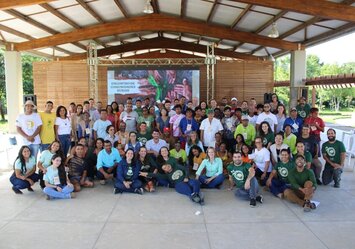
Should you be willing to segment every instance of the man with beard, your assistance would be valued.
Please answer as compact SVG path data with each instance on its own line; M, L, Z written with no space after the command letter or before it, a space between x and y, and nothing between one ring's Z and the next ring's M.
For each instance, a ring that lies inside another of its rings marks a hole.
M324 185L331 183L334 179L334 188L340 188L341 175L343 171L344 163L346 155L345 145L340 141L336 139L336 132L334 129L330 129L327 131L328 141L322 145L322 152L324 160L326 161L324 170L322 176L322 180Z
M229 190L232 190L234 185L236 185L237 189L235 193L235 196L250 200L250 207L256 207L256 201L262 203L263 199L262 195L258 195L258 187L259 189L258 183L255 177L255 169L248 163L243 163L242 156L241 152L233 152L233 163L227 166L229 176L229 180L230 184Z
M295 160L296 167L289 171L288 178L291 188L284 191L284 197L290 201L298 204L303 207L305 212L308 212L316 208L315 204L310 201L316 189L317 185L315 177L313 171L305 167L306 163L304 156L298 155Z

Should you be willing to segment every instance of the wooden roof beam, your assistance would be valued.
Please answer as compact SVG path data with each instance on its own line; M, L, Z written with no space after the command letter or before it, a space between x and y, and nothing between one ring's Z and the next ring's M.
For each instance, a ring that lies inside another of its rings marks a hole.
M231 26L232 29L234 29L238 24L245 16L251 8L253 6L252 4L248 4L244 9L238 16L234 21L232 25Z
M149 39L137 42L130 43L106 48L97 50L98 57L106 56L108 55L117 54L145 49L154 49L158 48L173 49L185 50L202 53L206 53L206 46L196 44L192 42L188 42L180 41L175 39L161 38L157 38ZM258 57L240 53L233 52L223 49L215 48L215 54L217 55L234 58L240 59L251 60L258 60ZM83 53L63 58L63 60L79 60L86 59L86 53Z
M217 7L218 0L214 0L212 7L207 18L206 23L209 23L210 22Z
M269 26L274 22L275 22L287 13L287 11L280 11L280 12L268 21L261 26L255 31L253 33L257 34L259 33ZM245 43L242 43L238 44L238 45L234 47L234 51L244 44Z
M327 19L333 19L345 21L350 22L355 22L355 7L345 5L328 1L292 0L286 0L288 1L280 0L231 0L235 2L240 2L278 9L297 12Z
M121 0L114 0L115 3L126 19L127 17L128 19L128 15L127 12L124 8L120 1Z
M209 25L202 22L182 19L171 16L169 16L158 14L151 14L142 16L129 18L115 22L96 25L65 33L58 34L48 37L37 39L33 41L20 43L15 46L16 50L21 51L44 47L48 47L56 45L107 36L118 34L145 31L154 31L159 30L164 31L190 33L198 35L244 42L288 50L298 50L298 44L279 39L275 39L251 33L233 30L229 28L216 25Z
M31 5L39 4L49 2L54 1L56 0L0 0L0 10L3 10L15 8L24 6Z
M105 23L103 19L83 0L76 0L83 8L95 18L98 22L102 24Z

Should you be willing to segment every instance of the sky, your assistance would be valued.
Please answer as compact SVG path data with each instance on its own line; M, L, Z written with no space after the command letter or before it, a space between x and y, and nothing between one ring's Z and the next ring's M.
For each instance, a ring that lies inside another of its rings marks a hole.
M338 38L306 49L307 55L312 54L316 55L320 58L321 62L323 62L327 64L331 64L338 63L339 65L348 62L355 62L355 31L354 33Z

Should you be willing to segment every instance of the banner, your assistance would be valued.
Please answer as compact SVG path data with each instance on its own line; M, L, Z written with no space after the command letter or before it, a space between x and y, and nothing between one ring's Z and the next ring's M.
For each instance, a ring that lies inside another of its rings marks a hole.
M119 103L124 103L128 97L131 97L134 101L138 99L144 100L144 98L149 97L152 99L163 101L166 97L173 101L176 98L183 96L188 100L190 100L195 103L199 103L199 91L200 73L198 69L147 69L143 70L115 68L108 68L108 102L116 101Z

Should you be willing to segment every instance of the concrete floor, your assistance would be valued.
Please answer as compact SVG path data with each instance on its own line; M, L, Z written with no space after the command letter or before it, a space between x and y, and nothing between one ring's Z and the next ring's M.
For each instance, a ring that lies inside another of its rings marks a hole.
M105 186L97 184L94 189L86 189L79 193L76 199L47 201L36 184L34 193L30 193L25 190L23 195L15 195L11 190L6 174L0 177L0 248L52 249L129 248L139 249L178 248L204 249L251 248L275 249L279 248L296 249L304 248L321 249L325 248L344 249L355 249L355 173L347 171L343 175L342 187L338 190L330 186L319 186L314 199L321 202L316 211L305 213L300 207L274 197L269 192L264 192L264 204L251 209L248 202L235 199L233 193L225 189L205 191L206 204L202 207L193 203L183 196L170 189L160 188L153 194L147 193L142 196L132 194L112 195L112 183ZM198 216L197 211L202 212Z

